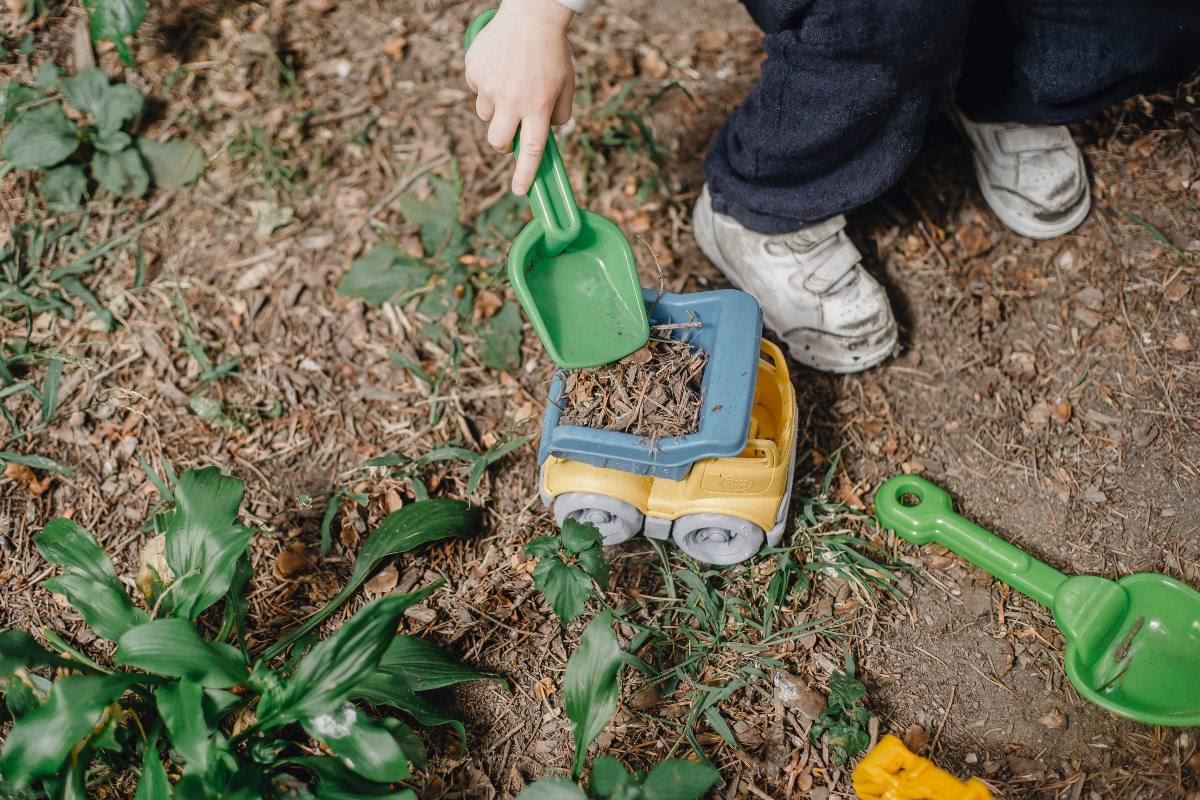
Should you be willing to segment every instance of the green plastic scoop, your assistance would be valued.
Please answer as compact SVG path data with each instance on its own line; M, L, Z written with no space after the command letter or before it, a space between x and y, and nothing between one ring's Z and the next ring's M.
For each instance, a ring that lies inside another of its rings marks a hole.
M1170 577L1154 573L1133 574L1117 582L1092 576L1068 577L954 512L949 493L917 475L892 477L879 489L874 502L879 523L914 544L938 543L1049 608L1067 643L1063 664L1068 677L1082 696L1114 713L1146 723L1170 726L1200 726L1200 592Z
M644 346L649 336L648 321L632 250L621 230L605 217L578 208L553 134L551 132L529 196L534 218L515 238L507 259L510 283L548 354L562 368L594 367L617 360ZM493 9L482 12L471 24L466 35L466 48L496 13Z

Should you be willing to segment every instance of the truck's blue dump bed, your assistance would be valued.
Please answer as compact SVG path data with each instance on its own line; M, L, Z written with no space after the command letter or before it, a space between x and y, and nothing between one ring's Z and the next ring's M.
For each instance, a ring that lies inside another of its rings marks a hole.
M762 317L758 304L750 295L733 289L683 294L663 293L656 304L657 291L643 290L651 325L700 321L700 328L677 328L672 334L709 353L702 380L702 407L697 431L689 435L657 439L559 423L565 382L561 371L553 378L538 457L540 462L552 455L602 467L619 469L636 474L681 480L695 461L706 458L735 456L744 450L750 424L760 348Z

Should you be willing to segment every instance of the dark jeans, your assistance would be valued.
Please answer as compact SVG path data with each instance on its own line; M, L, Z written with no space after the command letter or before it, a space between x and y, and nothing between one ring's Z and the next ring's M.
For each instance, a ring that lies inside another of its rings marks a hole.
M1056 124L1080 119L1145 89L1179 79L1200 64L1200 0L742 0L765 33L766 58L757 84L714 139L706 160L706 174L715 209L762 233L783 233L864 204L893 186L918 153L930 118L951 98L974 120Z

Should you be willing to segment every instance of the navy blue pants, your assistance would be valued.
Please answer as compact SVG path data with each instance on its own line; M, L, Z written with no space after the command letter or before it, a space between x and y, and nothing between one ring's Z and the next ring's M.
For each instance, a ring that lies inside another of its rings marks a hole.
M930 118L952 98L974 120L1058 124L1080 119L1148 88L1178 80L1200 64L1200 0L742 0L763 30L766 55L759 81L716 136L706 159L706 176L716 209L763 233L783 233L864 204L892 187L917 154Z

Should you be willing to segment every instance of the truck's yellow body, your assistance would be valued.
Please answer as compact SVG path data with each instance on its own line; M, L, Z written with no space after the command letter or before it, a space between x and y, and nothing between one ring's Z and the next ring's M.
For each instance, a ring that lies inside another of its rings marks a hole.
M796 399L782 352L773 343L763 339L749 433L745 449L736 457L710 458L695 462L683 480L644 476L551 456L544 463L542 490L544 497L553 498L568 492L583 492L612 497L634 506L646 515L646 534L663 539L671 521L689 515L704 514L723 515L752 523L766 532L782 529L782 517L791 488L791 473L794 462L797 422Z

